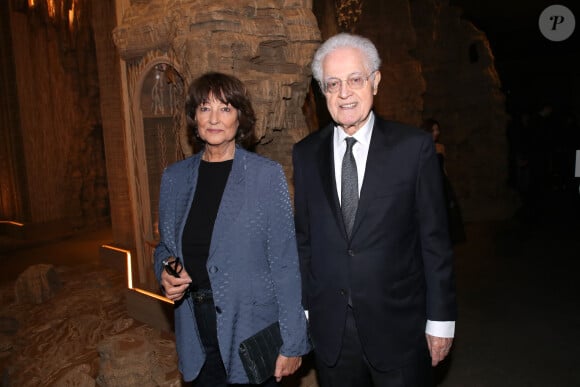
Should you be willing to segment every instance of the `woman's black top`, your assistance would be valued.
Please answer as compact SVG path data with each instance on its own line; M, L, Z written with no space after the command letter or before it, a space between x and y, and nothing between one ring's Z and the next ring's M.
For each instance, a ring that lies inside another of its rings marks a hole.
M218 162L207 162L202 160L199 167L198 179L192 205L184 229L182 239L182 249L185 267L192 280L192 289L211 289L210 283L206 267L214 224L226 183L232 167L233 160Z

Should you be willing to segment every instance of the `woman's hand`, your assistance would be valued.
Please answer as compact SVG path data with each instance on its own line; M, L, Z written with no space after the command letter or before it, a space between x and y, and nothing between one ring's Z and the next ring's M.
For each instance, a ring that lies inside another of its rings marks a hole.
M192 281L189 275L185 270L178 267L179 274L180 278L170 275L165 269L161 274L161 284L165 292L165 296L169 299L175 302L180 300L184 297L185 293Z
M275 376L277 382L281 381L282 377L292 375L301 366L302 358L301 356L295 357L287 357L280 354L277 359L276 364L274 376Z

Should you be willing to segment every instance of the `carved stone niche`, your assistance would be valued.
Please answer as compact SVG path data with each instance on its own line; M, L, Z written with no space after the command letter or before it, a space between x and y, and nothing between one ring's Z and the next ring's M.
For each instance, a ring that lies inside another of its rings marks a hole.
M188 138L185 122L184 102L185 96L185 82L177 62L162 52L150 52L141 61L130 64L127 67L130 114L127 131L128 161L130 181L133 183L130 189L136 244L133 254L132 275L136 286L148 290L157 290L157 285L151 269L152 265L153 250L159 238L157 226L159 198L159 187L163 170L169 165L192 154L192 148Z
M250 91L257 117L256 134L260 141L258 152L279 161L289 176L291 165L291 145L309 132L302 110L310 82L310 65L313 54L320 42L320 34L310 0L168 0L133 1L123 17L122 23L113 32L113 38L122 59L126 60L127 87L128 99L131 108L126 131L131 201L133 205L133 220L135 232L133 259L133 277L140 287L151 291L158 288L151 269L152 249L157 240L156 224L160 177L164 167L193 153L186 131L183 105L187 86L193 79L208 71L217 71L232 74L244 81Z

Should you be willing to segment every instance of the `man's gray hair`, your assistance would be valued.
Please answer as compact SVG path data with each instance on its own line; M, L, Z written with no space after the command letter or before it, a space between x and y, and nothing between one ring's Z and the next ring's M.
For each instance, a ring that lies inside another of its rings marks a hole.
M374 44L367 38L357 35L346 33L340 33L325 41L316 51L311 65L313 76L319 83L322 81L323 76L322 63L325 57L330 53L340 48L354 48L360 50L365 60L365 65L369 67L366 69L370 72L380 69L381 61L378 52Z

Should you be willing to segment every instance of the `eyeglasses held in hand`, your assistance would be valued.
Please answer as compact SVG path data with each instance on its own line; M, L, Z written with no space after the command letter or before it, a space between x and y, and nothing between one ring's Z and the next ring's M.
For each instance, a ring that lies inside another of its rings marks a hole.
M361 74L353 74L348 77L345 81L349 88L355 90L361 89L365 86L368 79L374 75L375 71L372 71L368 76L364 76ZM322 87L324 92L329 93L336 93L341 89L343 80L336 78L328 78L322 82Z
M175 277L179 278L180 274L183 269L183 265L180 263L180 259L177 257L171 257L166 260L162 261L165 271L169 274Z

